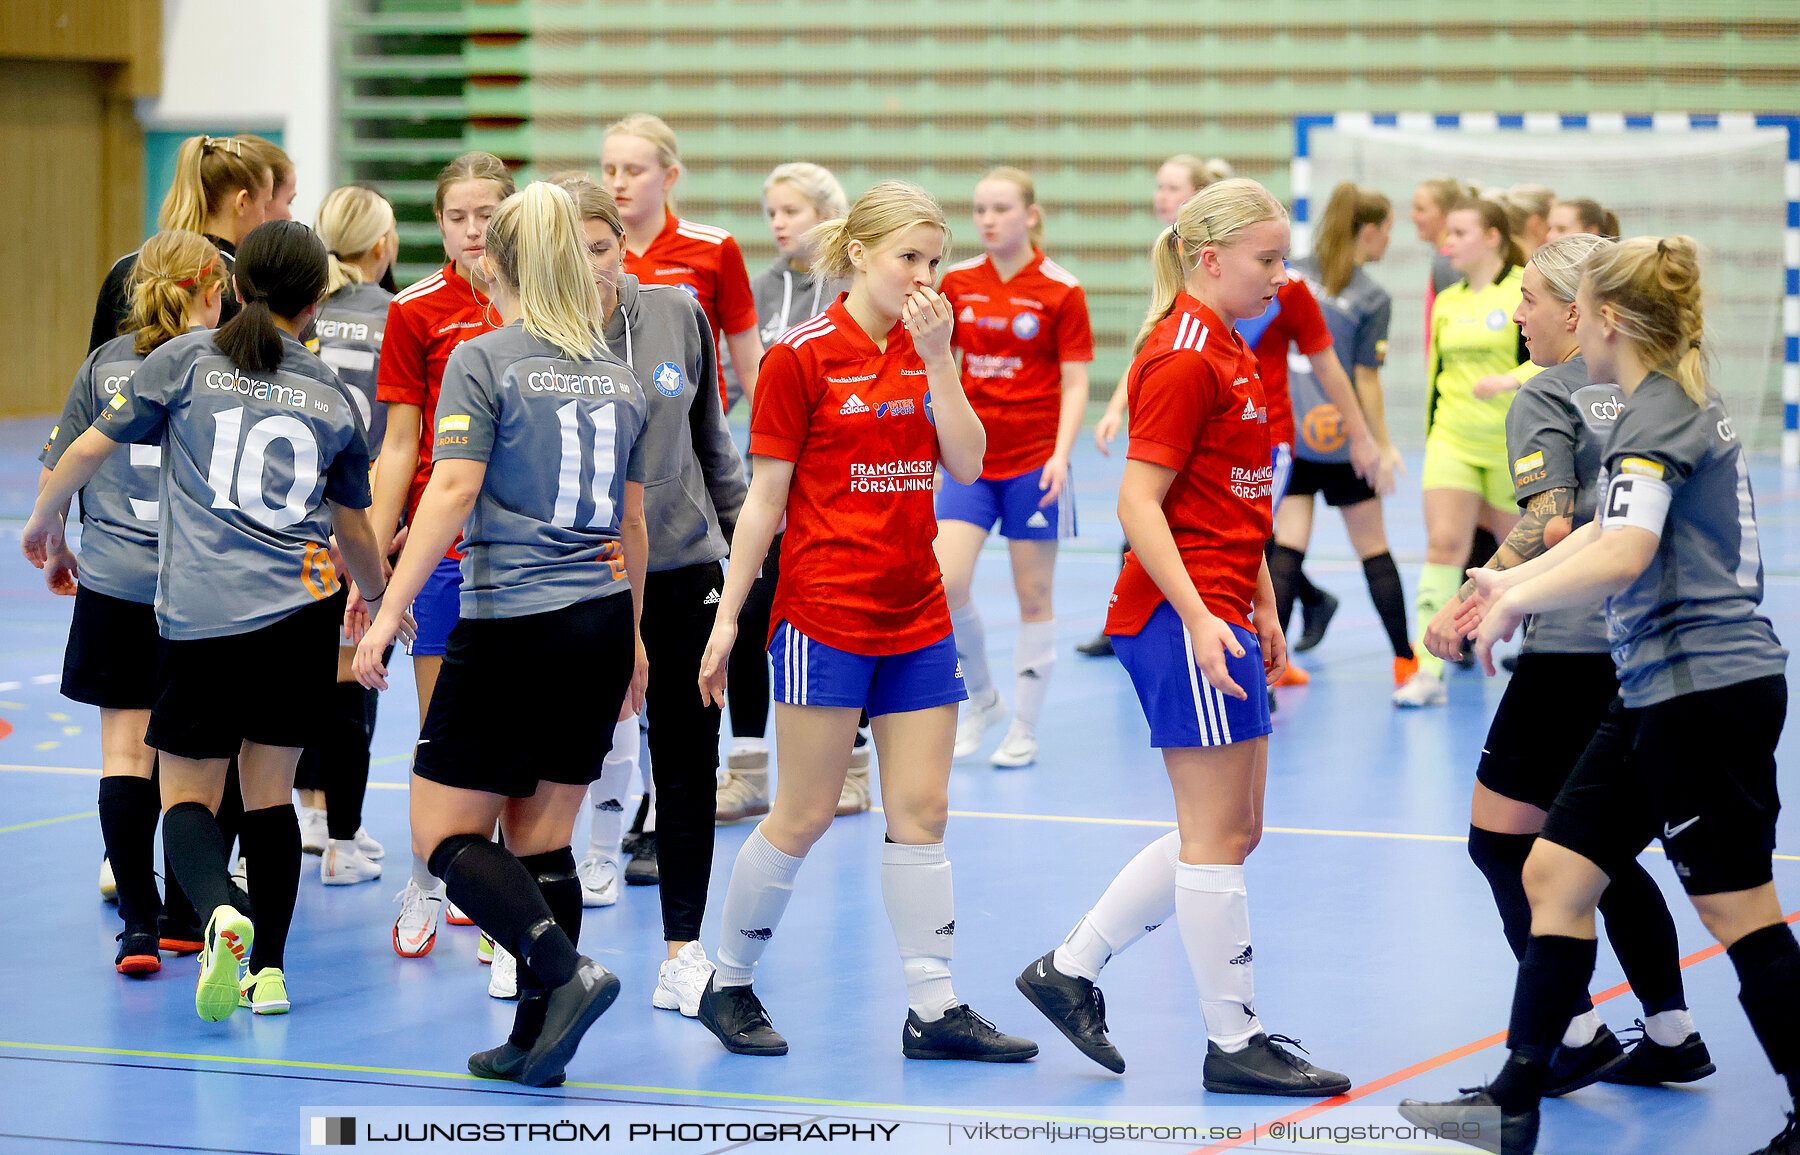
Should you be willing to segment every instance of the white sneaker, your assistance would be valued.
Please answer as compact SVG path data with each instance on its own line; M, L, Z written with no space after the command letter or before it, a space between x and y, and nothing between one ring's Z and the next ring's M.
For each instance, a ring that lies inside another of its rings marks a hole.
M871 792L871 771L865 766L859 769L853 766L846 774L835 813L835 817L846 817L869 811L872 803Z
M329 886L348 885L379 879L382 872L382 866L362 854L354 840L328 840L327 848L321 857L320 874L322 884Z
M1417 708L1443 706L1447 701L1447 690L1441 677L1419 669L1407 681L1393 692L1391 700L1397 708Z
M372 861L381 861L385 856L385 847L369 834L365 827L359 826L354 836L356 846L363 856Z
M515 1000L518 996L517 967L515 958L506 950L495 945L494 954L488 987L488 993L490 997L503 1000Z
M987 705L977 705L972 698L966 705L958 725L953 753L953 758L962 758L974 754L979 748L988 729L1004 720L1007 715L1007 707L997 690L991 690L992 699Z
M582 887L582 903L585 908L604 907L613 905L617 902L619 894L619 869L615 860L591 854L578 865L578 874Z
M506 953L503 949L498 947L494 940L484 931L479 934L477 948L477 959L480 964L492 964L499 955Z
M681 948L676 957L661 964L658 980L652 999L653 1006L660 1009L677 1009L683 1015L690 1018L697 1017L699 1000L713 973L713 968L699 941L692 941Z
M236 860L234 867L231 872L230 878L239 888L247 893L248 889L247 872L247 861L241 854Z
M301 847L303 853L312 854L323 854L329 837L326 811L302 806L298 812Z
M1039 747L1032 729L1015 719L1012 723L1005 737L990 758L992 765L1003 768L1015 768L1027 766L1035 762Z
M727 770L767 770L769 761L769 752L766 741L762 739L734 739L733 746L727 756Z
M395 951L402 957L421 957L433 950L440 915L445 904L445 896L441 889L434 892L424 890L414 881L409 879L407 887L396 896L403 908L394 925L392 938Z
M118 900L115 876L109 858L103 856L99 877L99 887L101 896L104 902L116 904Z
M473 921L452 902L447 904L447 910L445 914L445 919L450 925L465 926L474 925Z

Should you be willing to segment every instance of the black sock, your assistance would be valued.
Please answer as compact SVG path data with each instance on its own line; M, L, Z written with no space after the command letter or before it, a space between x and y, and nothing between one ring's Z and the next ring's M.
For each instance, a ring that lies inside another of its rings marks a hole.
M1532 935L1520 965L1508 1033L1509 1060L1488 1090L1508 1115L1535 1109L1541 1097L1551 1058L1571 1016L1570 1009L1584 993L1593 973L1597 951L1597 940L1554 935Z
M1622 966L1633 992L1642 1004L1646 1018L1665 1011L1686 1009L1685 994L1681 976L1676 928L1660 889L1644 867L1634 859L1625 867L1619 868L1600 898L1598 908L1604 919L1605 933Z
M116 881L119 912L128 933L155 934L162 903L155 886L154 837L161 810L157 785L149 779L117 774L100 779L98 795L98 810L105 848Z
M1522 879L1522 869L1537 836L1533 834L1505 834L1487 830L1471 825L1468 838L1468 854L1487 880L1502 922L1504 935L1516 959L1523 960L1530 935L1531 910Z
M256 898L255 936L249 965L253 971L284 966L285 946L297 897L301 856L299 826L294 806L289 803L246 812L241 823L241 845L246 861L248 883Z
M336 684L331 691L330 716L322 730L323 740L317 749L320 759L319 785L326 795L328 837L338 841L352 840L362 824L362 810L368 782L370 759L369 749L374 730L378 693L353 682Z
M1285 633L1288 626L1305 556L1304 552L1270 542L1267 551L1267 559L1276 602L1277 618Z
M235 859L231 849L239 839L244 811L237 758L233 757L229 762L220 805L215 814L215 819L223 839L228 859Z
M519 857L520 864L531 873L558 926L573 944L579 944L583 908L581 884L577 872L577 862L569 846L558 850Z
M1301 570L1296 573L1296 582L1295 591L1298 602L1304 607L1309 609L1321 603L1325 595Z
M163 826L167 864L196 912L198 924L202 929L217 907L231 904L231 885L224 841L215 818L207 807L197 802L184 802L171 807L164 815Z
M1407 659L1415 656L1408 634L1408 612L1400 576L1390 552L1385 552L1362 560L1366 581L1370 595L1397 658Z
M432 853L427 864L433 875L444 880L449 899L471 917L489 936L529 967L545 987L556 987L574 977L580 955L560 927L531 873L509 852L483 837L464 834L445 839Z
M1773 1067L1787 1080L1792 1096L1800 1104L1800 947L1786 923L1776 923L1743 936L1727 950L1740 980L1739 998L1754 1031Z

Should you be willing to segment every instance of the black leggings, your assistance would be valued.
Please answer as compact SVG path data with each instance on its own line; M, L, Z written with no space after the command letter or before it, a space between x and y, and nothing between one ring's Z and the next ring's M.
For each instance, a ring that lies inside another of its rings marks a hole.
M741 738L761 738L766 736L771 693L769 660L766 648L773 602L779 571L783 534L777 534L773 539L762 567L740 611L738 636L728 661L728 696L733 736Z
M651 768L657 795L657 845L665 940L678 942L699 939L713 857L720 709L701 700L697 684L701 660L714 624L724 571L718 561L647 574L641 630L653 674L646 706ZM767 666L762 701L767 710Z

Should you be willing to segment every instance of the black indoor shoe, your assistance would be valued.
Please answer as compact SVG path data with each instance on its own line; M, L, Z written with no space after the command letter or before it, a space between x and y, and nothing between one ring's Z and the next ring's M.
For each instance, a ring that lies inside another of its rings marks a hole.
M660 881L657 836L655 832L648 832L639 836L638 846L633 852L623 872L627 885L657 885Z
M1657 1044L1645 1031L1640 1019L1633 1029L1641 1035L1628 1049L1625 1062L1601 1075L1602 1081L1622 1085L1650 1086L1668 1083L1686 1083L1696 1081L1714 1073L1716 1068L1704 1043L1696 1031L1674 1047Z
M481 1078L519 1082L530 1053L508 1041L496 1048L469 1056L468 1065L470 1072ZM561 1085L565 1080L565 1073L559 1070L551 1074L540 1086L553 1087Z
M697 1017L731 1053L758 1056L776 1056L788 1054L788 1043L772 1026L761 1003L750 985L729 986L716 989L710 980L702 990Z
M1017 987L1083 1054L1114 1073L1122 1073L1126 1066L1121 1055L1108 1039L1103 996L1097 985L1083 978L1063 974L1054 967L1052 951L1027 967L1015 981Z
M936 1021L924 1022L911 1009L902 1033L903 1053L906 1058L928 1060L961 1060L985 1062L1024 1062L1036 1056L1039 1048L1033 1041L1000 1033L992 1023L973 1012L966 1003L950 1009Z
M1104 657L1115 656L1115 651L1109 636L1101 634L1088 642L1080 644L1076 647L1077 652L1088 657Z
M1399 1104L1399 1113L1414 1125L1498 1155L1534 1155L1539 1128L1539 1112L1536 1108L1516 1114L1504 1114L1497 1102L1484 1088L1465 1088L1462 1097L1445 1102L1429 1102L1407 1099ZM1498 1118L1498 1134L1494 1134L1494 1122ZM1451 1126L1456 1127L1453 1134L1446 1130Z
M1332 619L1339 607L1339 601L1333 594L1320 590L1320 599L1310 604L1302 604L1302 634L1293 647L1294 652L1303 653L1315 648L1321 642Z
M126 931L116 936L120 944L115 960L115 969L122 974L150 974L160 970L159 940L156 934L140 931Z
M1786 1127L1766 1146L1751 1155L1800 1155L1800 1113L1789 1113Z
M518 1081L524 1085L538 1087L552 1085L551 1080L562 1080L567 1063L574 1055L583 1035L616 999L621 987L616 976L592 959L581 956L574 976L550 992L544 1025L519 1074Z
M1279 1044L1299 1045L1298 1041L1285 1036L1270 1036L1259 1031L1243 1050L1227 1053L1209 1040L1203 1071L1203 1086L1208 1092L1303 1097L1326 1097L1341 1094L1349 1090L1352 1084L1346 1075L1318 1068Z
M1627 1057L1623 1047L1611 1030L1602 1024L1595 1037L1589 1044L1579 1047L1559 1046L1553 1056L1543 1093L1544 1097L1560 1097L1599 1081L1626 1062Z

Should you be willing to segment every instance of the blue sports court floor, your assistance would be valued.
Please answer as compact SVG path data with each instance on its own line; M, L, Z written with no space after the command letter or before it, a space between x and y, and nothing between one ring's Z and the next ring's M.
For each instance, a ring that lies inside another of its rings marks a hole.
M464 1072L465 1056L504 1037L513 1007L487 998L472 928L445 927L427 959L398 959L388 937L407 869L406 764L417 718L407 673L383 701L366 825L388 848L388 878L327 892L309 858L289 951L292 1014L205 1024L192 1011L193 959L171 959L149 980L124 979L111 968L118 917L97 895L97 715L56 692L70 602L48 595L15 546L33 492L44 421L0 422L0 866L13 938L0 957L0 1151L296 1151L307 1106L348 1117L357 1107L534 1108L546 1124L598 1107L601 1117L804 1124L849 1117L941 1125L879 1144L890 1150L985 1149L956 1124L1006 1115L1013 1123L1129 1118L1178 1107L1186 1119L1399 1121L1390 1108L1402 1097L1442 1098L1497 1071L1514 969L1486 888L1463 848L1474 762L1501 682L1453 675L1447 709L1403 714L1389 708L1390 658L1336 516L1322 515L1310 572L1344 601L1326 643L1302 660L1314 682L1283 693L1271 748L1266 837L1249 867L1261 1018L1358 1083L1350 1099L1323 1103L1206 1096L1200 1088L1203 1026L1180 941L1167 927L1113 962L1103 977L1112 1032L1130 1067L1116 1078L1079 1055L1013 990L1012 977L1065 933L1123 862L1173 823L1168 785L1127 681L1115 661L1081 659L1072 648L1096 632L1115 569L1118 532L1112 508L1120 459L1101 459L1084 433L1076 463L1083 535L1066 547L1058 581L1061 645L1037 767L1007 773L970 758L955 770L948 844L957 869L958 994L1005 1029L1038 1039L1044 1053L1021 1067L905 1062L898 1051L905 992L877 890L881 814L842 819L809 860L757 985L793 1052L778 1060L728 1056L699 1024L648 1005L662 951L655 890L631 887L616 907L587 912L582 947L621 975L625 994L592 1032L559 1091L478 1082ZM1540 1149L1548 1155L1750 1152L1777 1131L1786 1100L1736 1005L1736 982L1655 851L1650 852L1680 929L1690 1005L1720 1070L1693 1087L1648 1090L1598 1086L1547 1106ZM1769 576L1768 611L1784 638L1800 638L1800 482L1763 461L1754 469ZM990 549L976 576L997 672L1007 671L1017 615L1003 553ZM1410 590L1422 547L1415 467L1388 508L1390 532ZM1628 1028L1638 1010L1605 948L1593 989L1612 1028ZM1800 909L1800 827L1784 817L1776 879L1790 908ZM1437 1143L1277 1142L1260 1138L1255 1150L1468 1150ZM814 1149L818 1142L745 1145L717 1128L686 1151ZM714 902L747 829L719 830ZM646 1150L619 1129L593 1150ZM221 678L220 707L257 689ZM1010 1150L1049 1150L1040 1139L1000 1144ZM1195 1151L1194 1141L1129 1145Z

